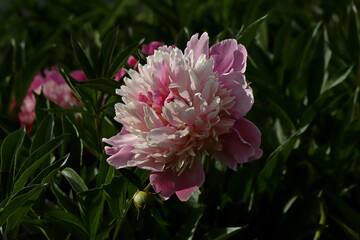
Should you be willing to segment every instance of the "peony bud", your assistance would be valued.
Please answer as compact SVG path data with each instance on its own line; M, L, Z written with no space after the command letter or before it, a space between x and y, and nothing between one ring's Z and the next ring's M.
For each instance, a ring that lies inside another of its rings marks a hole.
M134 194L133 201L136 207L140 209L144 209L152 205L154 199L151 193L147 191L138 191Z

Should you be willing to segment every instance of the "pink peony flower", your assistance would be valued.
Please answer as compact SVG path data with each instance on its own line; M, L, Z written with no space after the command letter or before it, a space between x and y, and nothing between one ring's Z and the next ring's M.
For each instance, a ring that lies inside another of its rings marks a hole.
M75 105L79 105L78 101L75 98L72 94L72 92L58 71L57 67L53 67L49 70L45 70L44 73L45 77L40 73L37 74L34 79L28 90L27 94L24 99L21 106L18 114L18 118L22 126L26 125L28 130L30 129L33 121L35 120L35 107L36 101L34 96L33 91L40 95L42 89L47 98L63 108L70 108ZM86 80L86 77L83 71L78 70L71 73L72 77L80 81ZM14 99L12 106L15 102Z
M150 42L149 45L145 44L142 45L142 52L148 55L153 55L155 50L164 45L162 43L155 41L152 42ZM115 81L119 81L125 74L125 70L122 68L116 73L115 77ZM137 61L135 57L132 56L131 55L127 61L127 63L132 67L134 67L136 65Z
M217 160L226 164L235 171L238 164L252 161L261 157L262 153L260 146L261 133L254 124L244 118L254 102L252 90L245 78L247 52L243 45L238 45L235 39L231 39L220 42L209 48L209 38L207 33L203 33L198 40L198 33L191 37L184 52L177 48L164 46L159 48L152 56L148 56L146 65L138 65L138 72L133 70L129 71L130 78L124 78L125 84L115 92L122 97L123 103L115 104L116 120L123 124L123 129L118 135L102 140L112 146L105 146L106 153L111 156L107 159L108 163L117 168L132 167L136 166L145 169L151 170L150 181L155 191L165 200L175 193L181 201L185 201L203 184L205 176L201 160L201 154L210 154Z

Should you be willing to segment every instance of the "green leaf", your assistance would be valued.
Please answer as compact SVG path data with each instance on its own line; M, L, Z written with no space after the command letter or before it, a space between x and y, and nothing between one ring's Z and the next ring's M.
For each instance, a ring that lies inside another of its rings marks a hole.
M35 97L36 102L35 109L35 116L36 116L35 120L38 125L38 126L49 116L49 112L42 110L45 109L50 108L50 101L45 95L43 91L43 89L41 89L41 93L39 94L33 91L33 93L32 93Z
M61 173L68 181L76 193L80 193L84 191L87 191L88 189L84 181L83 180L73 169L69 168L66 168L62 170Z
M88 235L86 229L86 228L80 218L73 214L68 212L66 212L60 209L56 209L56 210L47 211L46 214L47 217L55 218L56 219L67 222L81 230L82 233L81 234L85 236L87 236ZM90 239L87 237L83 239Z
M40 190L42 191L38 191L28 198L27 203L17 208L16 209L8 219L6 231L9 232L16 228L23 220L26 214L28 213L32 206L36 201L39 197L42 192L43 189Z
M177 34L175 43L176 43L175 45L180 49L185 49L190 38L189 30L185 27Z
M267 17L269 15L266 15L258 19L244 29L239 31L236 38L237 41L242 44L246 47L251 43L256 35L258 29L263 22Z
M7 201L6 205L0 209L0 226L2 226L5 222L16 210L17 209L28 204L31 205L34 203L33 200L31 200L33 196L38 194L41 191L48 185L46 184L37 184L39 185L34 185L24 188L11 197L11 199ZM3 203L0 204L3 205Z
M82 47L78 41L74 39L73 35L71 39L74 53L83 70L85 74L88 79L94 79L96 76L94 72L94 70L91 64Z
M110 32L104 40L101 46L99 54L99 58L98 63L100 66L100 71L97 75L101 77L105 76L105 75L113 56L115 45L117 43L118 29L119 28L115 28L114 30Z
M324 82L323 83L321 90L321 94L329 90L343 82L349 75L351 72L353 68L353 66L349 66L351 67L346 67L343 69L342 69L331 77L330 78L328 81Z
M14 183L15 170L16 168L19 152L23 142L25 135L25 126L17 130L7 136L4 140L1 146L1 168L0 166L1 174L1 184L2 188L1 196L3 197L7 195L10 191Z
M360 213L355 209L342 200L341 198L337 196L332 194L328 194L332 206L338 211L339 211L345 220L344 222L352 229L360 234Z
M40 147L26 159L19 172L16 179L17 179L15 184L14 185L13 189L13 193L15 193L21 189L23 187L26 182L32 175L41 165L54 150L63 142L64 138L64 136L60 136L60 137L54 139L44 144Z
M102 190L100 189L91 189L93 190L84 191L79 194L85 200L81 200L82 204L81 204L84 209L85 214L87 219L89 232L93 239L97 234L97 232L99 228L99 224L103 211L105 198Z
M51 165L47 167L43 170L31 181L29 185L40 183L47 183L59 170L63 165L65 165L70 155L70 153L67 154L67 155L63 157L58 160L54 161Z
M62 144L61 154L63 155L69 152L71 153L68 166L74 169L79 169L82 164L83 148L83 141L79 134L78 130L74 123L72 122L68 116L62 114L61 118L62 126L62 130L63 134L69 134L69 137L65 139L63 146ZM78 120L73 120L76 121Z
M151 214L158 223L162 225L169 225L169 223L165 221L159 210L161 210L161 206L155 202L154 206L150 208Z
M14 187L13 193L15 189L20 190L17 188L21 188L26 181L31 175L50 154L63 142L64 138L64 136L60 136L56 138L49 141L44 144L31 154L30 155L24 162L21 167L16 176L17 185L16 188Z
M115 89L119 88L120 86L121 85L117 82L113 80L106 78L101 78L103 79L98 79L90 80L82 82L77 83L77 86L80 87L84 87L94 89L110 95L115 95Z
M308 125L307 125L292 134L289 138L274 151L270 155L267 160L265 166L262 170L259 175L259 192L263 192L272 181L272 180L277 179L276 174L280 173L287 159L294 147L296 142L299 138L307 129Z
M126 49L122 51L119 55L115 57L114 61L111 63L106 75L106 77L109 77L113 79L115 75L127 61L128 59L135 50L143 43L144 39L141 39L140 41L136 43L136 42L127 47Z
M99 173L97 177L97 187L99 187L103 184L107 184L105 183L108 171L108 169L113 169L115 168L111 167L110 166L106 161L107 155L104 153L103 153L100 160Z
M14 107L14 111L17 112L21 105L23 100L27 93L28 89L32 82L35 76L38 72L43 63L46 59L52 52L54 50L55 46L54 45L41 50L39 53L26 63L24 67L20 72L16 79L16 83L15 83L17 87L15 89L16 101L16 106Z
M117 170L128 180L128 181L139 189L143 189L142 182L140 178L132 171L128 169L124 168L120 169Z
M55 197L56 197L58 205L62 208L68 212L75 213L79 212L78 211L78 208L77 203L63 192L57 184L53 181L51 183L51 190Z
M11 134L9 133L13 132L19 128L19 124L14 121L14 119L4 115L0 115L0 126L3 131L7 134Z
M345 232L348 237L348 239L356 240L360 240L360 233L357 232L352 229L346 224L337 218L335 217L332 218L340 225L340 226Z
M203 215L205 208L206 207L201 206L197 208L191 210L191 213L189 217L186 221L181 227L179 231L179 232L176 233L176 237L177 239L192 240L198 224L200 220Z
M359 31L358 20L359 22L358 16L357 7L354 2L355 1L351 1L350 7L348 15L349 17L349 21L347 26L348 40L349 40L348 47L350 47L350 53L352 54L353 58L355 61L359 61L359 52L360 48L359 33L358 35Z
M231 227L211 230L211 231L205 234L203 239L220 240L226 240L230 238L237 233L247 227L248 226L243 226L245 227Z
M48 115L41 123L34 136L30 150L30 153L32 153L36 150L42 145L51 139L53 135L54 121L54 115L52 114L50 115Z
M99 28L98 28L101 35L102 35L108 31L112 26L114 26L117 19L123 12L127 10L126 5L131 1L127 0L122 0L124 1L117 1L115 5L111 7L110 12L107 13L105 18L103 19L99 25Z
M118 219L120 219L122 216L124 212L124 208L126 203L126 182L124 178L122 177L114 177L111 182L110 184L104 185L103 184L103 189L105 193L105 198L114 217Z

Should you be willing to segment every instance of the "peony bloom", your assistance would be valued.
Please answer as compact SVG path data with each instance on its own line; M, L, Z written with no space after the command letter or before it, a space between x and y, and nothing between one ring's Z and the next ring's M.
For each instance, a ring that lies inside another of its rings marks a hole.
M155 41L152 42L150 42L149 45L145 44L142 45L142 52L148 55L153 55L155 50L164 45L162 43ZM115 81L119 81L125 74L125 70L122 68L116 73L115 77ZM136 57L130 56L127 62L131 67L134 67L137 63Z
M66 83L58 71L57 67L53 67L49 70L45 70L44 73L45 77L40 73L37 74L34 79L28 90L27 94L24 99L21 106L18 114L18 118L21 124L21 125L25 125L30 129L33 121L35 120L35 107L36 101L34 96L33 91L40 95L41 89L47 98L63 108L70 108L75 105L79 105L78 101L74 97L71 90ZM78 70L71 73L72 77L79 81L83 81L87 79L83 71ZM14 101L12 105L16 102Z
M238 164L252 161L261 157L263 151L259 148L261 135L257 127L252 123L244 118L254 102L252 90L245 78L247 52L243 45L238 45L235 39L225 40L209 48L209 38L207 33L203 33L199 39L197 34L191 37L184 52L175 47L160 47L152 56L148 56L146 65L138 65L138 72L133 70L129 71L130 78L124 78L125 84L115 92L122 97L123 102L115 105L116 115L115 119L123 125L122 131L117 135L103 141L109 144L105 149L106 153L111 156L107 159L108 163L117 168L132 167L136 166L145 169L151 170L150 181L155 191L165 200L175 193L181 201L185 201L203 184L205 176L201 160L201 154L210 154L217 160L226 164L235 171Z

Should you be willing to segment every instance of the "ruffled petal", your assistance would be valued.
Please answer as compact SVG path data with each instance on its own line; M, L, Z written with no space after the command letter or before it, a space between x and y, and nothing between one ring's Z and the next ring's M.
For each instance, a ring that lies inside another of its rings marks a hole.
M221 136L223 147L221 151L212 151L211 153L213 157L217 160L226 164L234 170L237 170L237 166L240 162L240 164L258 159L262 156L262 150L259 148L261 140L261 134L258 128L252 123L244 118L239 118L235 123L230 133Z
M153 172L150 176L150 182L157 193L159 192L160 197L166 201L174 192L181 201L187 201L190 197L203 183L205 179L204 171L202 166L200 160L196 160L191 167L187 169L179 175L175 172L170 169L167 169L162 172Z
M112 145L112 147L107 146L105 147L105 151L107 155L111 155L107 160L108 163L113 166L117 168L117 169L125 167L134 166L133 164L129 164L129 160L130 162L133 158L135 154L131 152L134 148L133 144L135 144L137 139L137 138L134 134L129 133L125 130L110 138L109 139L103 138L102 141L109 144L110 145Z
M231 90L231 95L235 97L235 102L234 106L229 110L237 119L246 115L246 114L251 108L254 102L254 98L252 90L248 83L245 80L245 76L240 72L233 72L233 71L229 73L221 76L220 80L224 85L226 89Z
M191 38L189 42L187 43L187 47L184 52L186 54L184 55L189 55L191 50L193 51L193 57L194 63L196 63L201 54L205 54L207 60L209 57L209 38L207 33L206 32L201 35L200 39L198 39L198 34L194 34Z
M246 69L246 65L247 53L245 48L242 44L238 45L236 39L229 39L218 43L214 45L210 49L209 56L215 60L214 71L217 71L219 75L227 73L232 69L235 71L239 71L242 73L244 73Z

